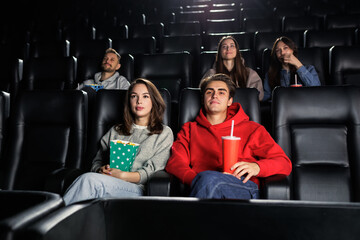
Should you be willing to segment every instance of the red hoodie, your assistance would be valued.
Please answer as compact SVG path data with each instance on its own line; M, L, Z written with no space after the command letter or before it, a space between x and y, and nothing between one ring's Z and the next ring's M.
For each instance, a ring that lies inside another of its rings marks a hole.
M260 171L257 177L252 177L251 180L259 185L259 181L258 177L266 177L277 174L286 175L290 174L292 167L291 162L279 145L276 143L262 125L249 121L249 117L245 113L239 103L234 103L228 108L227 115L227 119L222 123L215 125L211 125L204 114L202 109L194 122L188 122L184 124L177 136L177 140L173 143L172 150L172 154L166 166L166 171L180 179L184 183L190 185L197 173L208 170L218 171L223 172L222 145L221 136L230 136L232 120L234 120L235 126L233 135L241 138L239 150L238 161L255 162L259 165Z

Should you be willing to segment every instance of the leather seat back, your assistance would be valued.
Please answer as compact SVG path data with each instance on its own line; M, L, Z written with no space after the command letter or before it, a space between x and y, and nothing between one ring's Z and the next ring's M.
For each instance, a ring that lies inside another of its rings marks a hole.
M68 168L79 168L85 152L87 104L87 96L84 92L75 90L63 91L26 91L21 93L13 105L10 118L9 139L7 150L5 157L5 185L4 189L43 190L45 186L46 179L52 174L61 169Z
M190 121L194 121L199 112L201 108L201 94L199 88L187 88L182 91L179 106L179 128L180 130L183 124ZM237 88L235 93L234 102L239 102L245 112L249 117L251 121L256 121L254 122L260 123L260 110L258 98L258 92L256 89L248 88Z
M360 88L354 87L328 87L288 88L276 88L273 95L274 139L283 149L293 163L293 170L291 176L292 183L290 187L292 199L301 200L334 201L343 201L347 202L360 200L360 187L359 183L360 159L360 111L358 106L360 102Z

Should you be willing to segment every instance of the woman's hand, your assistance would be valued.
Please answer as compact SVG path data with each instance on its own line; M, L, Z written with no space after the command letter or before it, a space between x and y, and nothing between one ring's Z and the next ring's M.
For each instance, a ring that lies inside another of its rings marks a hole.
M109 165L105 165L101 167L99 173L106 175L112 176L120 179L123 179L123 176L122 176L124 172L118 169L114 168L110 168L110 166Z
M299 69L302 65L303 67L303 65L297 57L296 57L292 54L288 54L284 56L283 60L284 64L288 64L292 65L296 67L296 69Z
M110 168L110 166L109 165L105 165L100 168L99 173L110 176L118 178L128 182L137 183L140 181L140 176L139 172L125 172L115 168Z
M245 180L244 178L243 183L246 183L251 177L256 176L259 174L260 170L260 168L258 164L254 162L237 162L229 169L235 171L231 174L234 176L238 178L239 180L244 175L246 175Z
M99 173L106 175L111 175L110 168L110 167L107 163L107 165L102 166L99 171Z

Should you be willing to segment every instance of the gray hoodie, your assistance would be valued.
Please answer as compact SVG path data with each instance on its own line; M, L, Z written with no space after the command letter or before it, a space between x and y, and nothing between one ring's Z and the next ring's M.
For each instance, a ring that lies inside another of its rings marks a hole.
M100 142L100 148L93 161L92 167L91 171L96 172L104 165L109 163L109 156L110 140L115 140L119 139L140 144L140 146L131 170L133 172L137 171L141 175L140 184L145 184L152 175L157 171L162 170L165 168L167 161L170 156L170 151L173 141L173 135L172 131L169 127L164 125L162 133L158 134L149 135L149 130L145 127L133 124L130 136L122 135L117 132L113 126L102 138Z
M94 75L94 79L85 80L82 84L79 85L78 89L82 89L85 85L90 84L95 84L102 85L104 89L123 89L127 90L129 88L130 84L126 78L118 73L119 72L115 72L115 74L106 80L100 81L102 72L99 72Z

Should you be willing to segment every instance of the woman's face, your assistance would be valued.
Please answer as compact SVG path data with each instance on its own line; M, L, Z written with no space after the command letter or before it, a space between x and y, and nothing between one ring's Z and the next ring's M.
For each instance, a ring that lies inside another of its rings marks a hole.
M136 120L142 119L149 120L150 115L152 107L152 103L150 95L147 88L145 84L136 84L130 93L130 102L131 110L134 115Z
M236 46L235 42L231 39L226 39L221 43L220 50L222 58L222 59L227 60L235 59L237 52Z
M293 54L293 50L287 45L282 41L279 41L276 46L275 51L277 59L282 63L285 56L289 56L289 55Z

